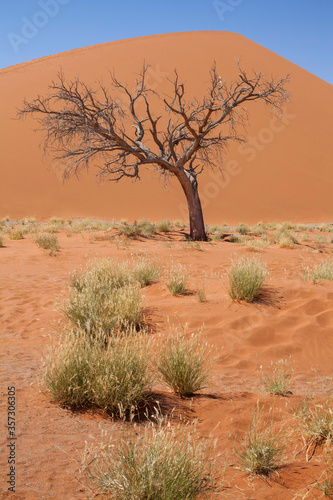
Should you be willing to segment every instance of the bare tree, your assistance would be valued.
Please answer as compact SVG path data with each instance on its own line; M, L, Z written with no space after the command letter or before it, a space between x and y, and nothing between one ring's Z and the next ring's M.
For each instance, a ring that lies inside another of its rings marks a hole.
M210 71L210 79L206 93L201 100L185 97L185 85L180 80L176 70L172 80L168 80L171 88L171 95L162 97L148 87L146 82L148 66L144 64L143 68L136 80L132 91L111 74L111 92L101 83L95 90L78 79L67 83L62 72L58 74L58 81L49 85L50 94L46 97L39 96L31 102L24 101L24 106L19 112L19 116L30 114L37 116L42 129L46 132L43 141L46 150L51 150L57 160L61 160L64 164L63 177L78 176L82 170L92 164L98 166L100 178L117 182L124 178L139 179L142 167L152 166L165 176L173 176L179 181L187 200L190 224L190 236L192 240L207 240L198 189L197 177L206 167L222 169L222 154L230 141L243 141L237 130L238 126L244 124L247 118L246 104L259 99L279 111L283 103L288 100L289 94L285 87L290 77L266 79L262 73L255 72L250 76L238 66L238 78L229 85L218 75L215 62ZM156 116L153 109L162 98L166 112Z

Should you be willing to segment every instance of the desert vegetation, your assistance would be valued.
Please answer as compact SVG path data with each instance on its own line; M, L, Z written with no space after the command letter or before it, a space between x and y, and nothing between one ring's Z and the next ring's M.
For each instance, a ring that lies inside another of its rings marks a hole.
M161 347L158 363L158 370L166 384L174 390L178 394L182 396L190 396L205 388L209 377L209 354L211 350L207 344L203 343L200 333L189 337L185 336L187 330L185 327L184 332L174 332Z
M259 293L262 289L264 283L267 277L267 270L265 265L259 258L244 258L242 257L232 263L229 273L230 288L229 293L231 298L237 300L244 300L248 302L252 302L257 298Z
M264 498L273 491L279 496L278 483L284 481L283 491L287 498L300 494L330 495L332 477L329 458L332 450L333 429L329 348L332 293L332 250L330 225L271 224L260 222L254 226L220 224L206 229L210 241L197 243L187 240L182 221L114 221L74 220L56 217L41 223L27 217L15 222L7 218L1 222L2 256L17 255L37 260L42 277L54 291L52 302L55 306L52 342L44 332L50 331L50 305L42 306L50 294L35 284L31 272L29 294L38 294L43 333L38 337L44 351L39 380L43 405L52 400L49 412L59 411L63 418L89 426L89 437L82 459L80 480L92 493L116 499L143 497L174 499L237 496L240 487L250 495L255 491ZM304 470L302 486L291 484L289 479L295 470ZM12 266L3 304L11 308ZM97 439L96 418L112 433ZM296 238L291 246L281 246L281 238L289 234ZM13 309L3 324L15 324L16 314ZM16 241L7 236L21 231L25 238ZM20 292L25 297L20 274L17 279ZM58 258L52 259L47 255L55 250Z
M213 443L204 444L197 439L197 435L193 426L169 425L167 419L156 411L143 431L139 434L130 430L123 434L115 446L111 440L103 447L87 445L82 463L83 469L86 473L90 482L102 492L107 494L110 499L154 498L159 500L188 499L201 498L211 491L213 484L211 448L213 448Z

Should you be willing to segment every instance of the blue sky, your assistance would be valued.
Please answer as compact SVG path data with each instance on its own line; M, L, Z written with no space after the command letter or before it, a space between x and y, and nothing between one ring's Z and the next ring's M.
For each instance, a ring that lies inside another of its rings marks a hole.
M72 49L125 38L171 32L208 30L237 32L275 52L333 84L333 0L140 0L14 0L2 0L0 10L0 68L52 54Z

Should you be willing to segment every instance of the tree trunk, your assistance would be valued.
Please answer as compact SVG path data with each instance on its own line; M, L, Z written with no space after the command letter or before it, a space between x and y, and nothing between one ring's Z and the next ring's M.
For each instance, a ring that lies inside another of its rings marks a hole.
M198 186L197 182L196 177L192 172L187 171L183 171L182 175L178 177L178 179L181 185L186 197L188 206L190 227L190 236L191 240L196 241L207 241L207 236L205 230L202 208L199 196L198 190Z

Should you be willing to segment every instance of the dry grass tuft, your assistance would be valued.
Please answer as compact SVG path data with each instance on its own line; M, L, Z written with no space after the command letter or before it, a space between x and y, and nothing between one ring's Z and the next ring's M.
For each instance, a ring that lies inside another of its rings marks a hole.
M188 276L186 268L180 264L169 272L169 279L167 283L167 286L172 295L185 295L187 292L187 288Z
M93 338L85 334L69 332L62 338L58 346L51 348L44 362L45 370L42 383L56 401L66 404L73 408L82 408L93 407L100 408L114 415L123 417L145 403L149 397L152 381L150 370L150 341L144 336L130 336L114 337L105 342L105 335L97 334Z
M52 236L45 234L39 234L35 237L35 241L36 245L43 249L48 250L49 250L50 255L54 255L58 253L60 251L60 247L58 239L56 235L52 235Z
M239 468L251 475L260 476L267 476L278 469L281 465L285 443L281 433L275 433L271 423L263 425L261 415L258 407L253 414L250 428L245 437L243 445L235 451L238 458Z
M325 279L333 281L333 260L329 258L324 260L312 268L308 267L304 269L303 279L307 281L311 281L315 284L320 281Z
M258 372L260 379L261 384L266 393L284 396L291 394L290 390L290 386L292 375L292 371L290 367L290 359L281 359L275 363L272 362L266 371L264 371L261 366Z
M211 456L211 451L215 444L211 438L205 443L199 440L193 425L182 426L180 425L172 426L163 418L156 413L154 417L155 423L151 420L140 433L130 430L125 433L115 445L115 440L110 438L108 443L100 445L87 445L82 463L83 469L86 473L89 481L99 492L107 494L107 498L114 500L132 500L136 499L167 500L189 500L197 498L205 498L211 494L213 483L213 474Z
M259 292L260 292L267 277L267 269L265 264L258 258L246 258L242 257L233 262L229 272L229 280L230 286L229 293L231 298L235 300L244 300L248 302L253 302L258 296Z
M208 370L210 363L208 358L211 350L207 343L202 342L200 332L187 337L187 328L185 328L183 333L176 331L172 336L171 334L165 343L161 346L158 366L158 370L169 387L176 393L182 396L189 396L205 388L208 378Z

